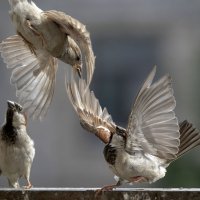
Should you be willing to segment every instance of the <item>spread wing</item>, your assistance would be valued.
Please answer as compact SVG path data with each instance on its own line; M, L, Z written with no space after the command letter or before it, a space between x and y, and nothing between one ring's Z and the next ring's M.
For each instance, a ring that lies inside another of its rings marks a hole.
M130 115L129 118L127 130L127 140L125 149L130 153L137 150L152 154L161 158L167 159L171 159L175 158L177 153L178 153L180 141L179 140L180 135L178 122L174 112L174 109L176 104L171 83L171 79L169 75L166 75L156 82L152 84L152 82L156 72L156 67L154 67L144 83L137 97Z
M71 37L78 45L80 48L82 53L85 57L86 66L87 72L87 83L90 84L93 75L95 64L95 57L92 48L92 46L89 32L86 29L85 25L82 24L82 23L68 15L67 15L64 13L59 11L51 10L52 11L47 11L43 12L47 17L60 26L61 30Z
M12 68L11 83L15 85L16 89L16 94L19 99L20 104L24 107L24 109L28 114L34 118L38 118L42 119L45 115L52 100L53 95L54 91L56 70L57 70L57 60L49 55L44 54L44 52L35 50L31 50L24 40L18 35L14 35L4 40L0 45L0 49L1 55L8 68Z
M79 85L77 85L74 79L73 75L70 83L66 83L66 90L69 98L76 112L79 117L82 127L89 131L89 132L93 133L98 137L105 143L108 143L110 139L111 134L115 133L116 126L106 108L102 109L97 98L95 96L93 92L89 90L89 88L83 79L79 79Z

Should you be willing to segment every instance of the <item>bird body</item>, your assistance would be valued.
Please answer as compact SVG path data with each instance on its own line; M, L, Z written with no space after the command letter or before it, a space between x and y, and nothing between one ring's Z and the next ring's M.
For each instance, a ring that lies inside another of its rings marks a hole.
M152 183L164 177L166 172L166 165L163 160L157 157L150 154L138 152L134 152L134 154L130 154L123 150L124 149L119 149L116 147L111 146L107 145L106 148L116 148L116 157L114 162L113 163L109 163L109 155L104 156L108 158L107 162L108 162L109 167L116 176L120 178L120 181L124 181L129 183L138 182L145 182ZM140 179L136 179L139 178L140 176Z
M11 77L11 83L15 85L16 89L16 94L25 111L32 117L41 119L45 116L53 97L57 67L57 58L67 64L71 65L74 70L81 76L83 61L85 61L87 80L88 85L92 79L95 63L95 58L93 52L89 33L81 22L62 12L53 10L49 11L44 11L37 7L34 2L25 0L8 0L11 7L9 13L12 21L15 27L17 35L11 36L1 42L0 47L0 52L8 68L14 68Z
M67 51L66 44L69 41L66 39L66 35L65 33L60 31L60 29L57 24L53 22L46 15L45 16L43 11L36 6L33 2L30 3L26 1L22 2L20 1L12 8L14 9L9 12L13 23L18 34L30 45L29 47L34 51L34 49L39 49L50 56L56 57L57 58L61 58L63 54L63 53L66 49ZM72 64L68 60L64 61L68 64Z
M180 141L179 150L176 155L175 159L164 159L145 152L136 150L136 151L131 152L131 154L124 149L125 141L120 135L116 134L113 135L111 141L105 146L104 151L104 156L110 168L117 177L119 177L119 181L118 185L125 181L129 183L140 183L144 182L152 183L164 177L166 173L166 169L169 165L172 162L187 152L200 144L200 135L199 130L193 127L193 125L185 120L180 125Z
M19 188L19 184L18 182L19 178L23 177L27 180L28 184L26 187L27 189L31 187L30 178L30 173L32 164L35 154L34 142L27 133L26 124L26 119L24 115L21 111L20 105L10 101L8 101L8 109L7 113L6 122L2 127L0 133L0 167L1 175L6 176L8 180L10 186L15 188Z
M16 32L20 34L26 42L32 45L34 49L43 48L42 41L39 35L36 34L30 27L31 24L38 25L38 26L42 23L42 19L41 16L42 10L37 7L33 2L29 3L28 1L15 1L15 4L13 4L13 1L10 1L11 9L9 12L10 17L16 30ZM28 24L29 22L29 26Z
M156 82L152 83L156 72L156 68L155 66L143 84L136 98L128 120L127 128L125 129L119 126L114 123L106 108L102 109L97 98L95 97L94 93L88 89L84 80L80 80L78 85L77 85L73 74L71 82L66 84L67 93L74 108L80 119L82 127L94 134L102 141L106 144L104 150L104 157L109 166L109 167L118 179L117 183L103 187L100 191L105 190L111 190L124 182L129 183L152 183L164 177L166 173L166 169L169 165L172 162L187 152L200 144L200 133L193 125L186 120L179 124L174 111L176 103L172 87L171 78L168 74L164 76Z

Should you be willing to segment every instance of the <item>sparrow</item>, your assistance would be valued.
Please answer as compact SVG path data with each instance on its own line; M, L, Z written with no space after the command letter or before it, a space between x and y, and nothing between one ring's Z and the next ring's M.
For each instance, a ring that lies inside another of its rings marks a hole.
M83 128L97 136L101 141L105 143L104 152L104 157L109 167L117 178L117 183L103 187L100 191L110 190L125 183L152 183L164 177L166 173L166 169L169 165L172 162L187 152L200 144L200 136L199 131L192 124L185 120L179 124L174 111L176 104L172 86L172 78L167 74L157 81L153 83L153 81L156 71L156 67L154 67L143 84L136 98L129 116L127 128L116 125L113 121L111 116L108 112L106 108L102 108L98 100L95 96L94 92L90 90L84 80L81 78L78 84L74 80L74 75L72 75L71 82L66 83L66 90L69 98L80 120L80 123Z
M85 61L87 80L88 85L90 84L93 74L95 63L95 59L93 51L89 32L86 29L85 25L65 13L53 10L48 11L44 11L37 7L33 1L23 0L8 0L11 8L9 14L16 30L17 35L6 38L0 45L0 49L1 55L8 68L12 68L11 84L14 84L16 88L16 95L27 114L31 117L41 119L45 116L53 97L56 77L56 73L58 65L57 61L58 59L69 65L81 76L82 70L83 60Z
M22 110L23 110L21 105L15 102L11 101L7 101L8 106L6 115L6 119L4 124L0 130L0 171L1 175L6 176L10 187L19 188L20 186L18 180L23 176L27 181L27 185L23 188L28 189L32 187L30 180L30 173L32 164L35 154L34 142L29 136L27 132L27 120L25 115Z

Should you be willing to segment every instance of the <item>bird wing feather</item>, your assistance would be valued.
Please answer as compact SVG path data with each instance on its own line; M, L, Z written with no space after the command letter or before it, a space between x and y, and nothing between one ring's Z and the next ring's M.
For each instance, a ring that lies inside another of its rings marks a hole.
M166 159L170 159L175 158L179 148L178 148L180 143L179 138L180 137L178 121L175 115L174 110L176 104L171 83L171 77L168 75L166 75L156 82L152 84L152 82L156 72L156 67L154 67L144 83L136 98L133 108L130 114L127 129L127 139L125 148L127 152L131 152L139 150Z
M92 47L90 36L90 35L86 28L82 23L68 15L62 12L53 10L49 10L51 11L47 11L43 12L47 17L60 26L61 30L71 37L78 45L80 48L82 52L85 57L86 66L87 72L86 71L87 77L87 83L90 84L93 75L95 64L95 57L93 52Z
M69 98L78 116L79 116L82 127L90 132L95 134L98 137L105 143L108 143L111 135L115 132L116 126L106 108L102 109L99 103L99 101L95 96L94 92L89 90L86 83L84 79L79 79L79 83L78 86L74 78L74 75L72 75L71 81L67 83L66 84L66 90Z
M42 119L45 115L52 100L55 84L55 77L57 69L57 59L45 54L42 50L34 50L34 54L24 40L19 35L14 35L2 41L0 45L0 50L3 60L7 64L7 68L12 68L11 83L15 85L16 89L16 94L19 99L19 101L22 105L27 113L34 118Z

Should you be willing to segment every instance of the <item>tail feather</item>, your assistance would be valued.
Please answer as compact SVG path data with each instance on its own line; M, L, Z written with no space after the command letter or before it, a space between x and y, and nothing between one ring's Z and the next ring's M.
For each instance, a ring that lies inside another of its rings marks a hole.
M22 2L26 2L28 0L8 0L9 3L11 7L15 6L17 3Z
M181 156L192 149L200 145L200 134L199 130L192 126L194 125L190 123L186 120L181 123L180 124L180 140L179 153L178 151L177 157L179 157Z

